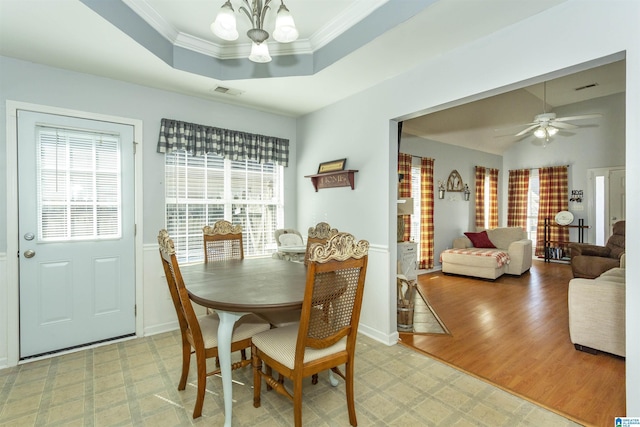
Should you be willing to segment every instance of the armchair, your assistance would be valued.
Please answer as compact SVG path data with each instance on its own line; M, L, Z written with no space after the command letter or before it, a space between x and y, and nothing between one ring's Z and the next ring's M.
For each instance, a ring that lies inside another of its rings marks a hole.
M625 221L619 221L613 225L613 233L608 240L605 246L601 246L582 243L570 243L568 247L570 252L573 277L592 279L598 277L604 272L613 268L620 267L620 258L625 252Z

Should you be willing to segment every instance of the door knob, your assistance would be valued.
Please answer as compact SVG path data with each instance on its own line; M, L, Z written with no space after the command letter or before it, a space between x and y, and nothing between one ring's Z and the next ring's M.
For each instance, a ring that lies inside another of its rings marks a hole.
M24 257L26 258L30 258L34 257L36 253L32 250L30 249L24 252Z

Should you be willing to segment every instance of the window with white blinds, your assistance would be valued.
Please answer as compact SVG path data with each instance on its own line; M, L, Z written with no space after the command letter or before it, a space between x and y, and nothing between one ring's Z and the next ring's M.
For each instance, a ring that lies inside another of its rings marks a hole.
M39 240L53 242L120 238L122 233L121 216L121 145L119 136L78 130L38 126L36 131L38 147L37 172L37 197L39 224Z
M254 161L232 161L213 154L195 157L182 150L165 154L166 222L167 231L174 241L178 262L200 262L204 259L202 230L205 225L211 225L218 220L225 219L235 225L240 224L243 230L244 257L257 257L270 255L277 249L273 236L276 229L281 228L284 221L283 206L283 167L269 163L261 164Z

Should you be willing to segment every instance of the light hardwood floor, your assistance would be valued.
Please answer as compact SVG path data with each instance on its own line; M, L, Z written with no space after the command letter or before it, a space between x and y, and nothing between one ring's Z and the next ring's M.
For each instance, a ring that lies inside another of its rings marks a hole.
M614 416L625 416L625 363L623 358L603 353L593 355L575 350L569 338L567 298L568 283L572 276L569 265L534 261L531 271L520 277L503 276L494 282L444 274L437 272L419 276L419 285L430 303L452 335L422 335L400 334L401 342L442 361L585 425L610 426L614 424Z

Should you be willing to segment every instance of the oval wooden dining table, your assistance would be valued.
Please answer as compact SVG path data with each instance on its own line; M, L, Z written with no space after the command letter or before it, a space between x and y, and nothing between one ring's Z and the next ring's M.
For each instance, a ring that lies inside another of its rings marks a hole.
M232 423L232 396L231 339L234 323L246 313L265 313L270 311L286 309L300 309L304 296L306 277L306 269L305 264L269 258L250 259L186 265L180 267L190 298L197 304L217 310L220 320L218 335L218 345L225 411L225 426L230 427Z

